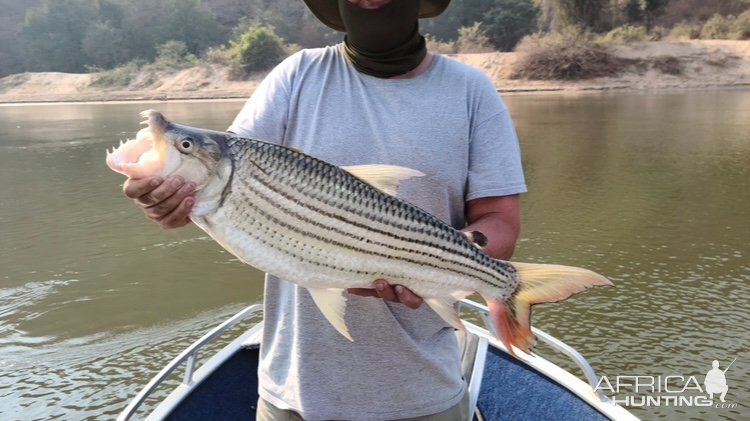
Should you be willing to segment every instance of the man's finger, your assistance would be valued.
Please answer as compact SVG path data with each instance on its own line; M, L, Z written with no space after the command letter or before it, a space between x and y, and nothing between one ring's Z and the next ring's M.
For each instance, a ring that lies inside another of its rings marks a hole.
M373 283L375 289L379 297L385 300L390 301L397 301L397 297L394 290L385 280L379 279Z
M379 297L379 296L377 292L374 288L351 288L347 289L348 294L349 293L355 295L367 297Z
M153 177L138 179L127 179L123 185L123 192L125 196L132 199L136 199L151 192L163 182L163 178L156 176L158 177Z
M193 183L189 182L185 184L176 192L171 196L159 203L153 206L147 207L144 211L149 218L158 220L173 212L182 203L185 198L189 196L194 192L195 188Z
M183 200L175 210L158 221L161 227L166 229L177 228L184 226L190 223L189 215L194 203L194 197L188 197Z
M410 308L415 309L419 308L424 300L409 289L399 285L393 287L388 284L387 281L381 279L375 281L373 284L375 288L348 288L346 292L356 295L368 297L378 297L388 301L400 302Z
M422 302L423 302L422 298L415 294L410 290L400 285L395 285L394 289L398 299L398 301L410 308L415 309L421 306Z
M171 197L173 195L186 183L180 176L168 177L163 183L159 184L156 188L141 196L137 197L136 203L143 207L149 207L160 203Z

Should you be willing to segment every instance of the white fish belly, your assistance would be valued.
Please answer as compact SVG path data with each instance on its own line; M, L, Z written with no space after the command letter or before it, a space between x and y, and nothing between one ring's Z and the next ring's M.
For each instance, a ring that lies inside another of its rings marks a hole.
M312 235L303 235L296 231L291 231L273 221L263 220L263 216L256 212L245 214L245 225L237 227L237 219L228 216L235 213L225 207L209 218L206 231L228 250L245 263L264 271L307 288L370 288L376 279L385 279L390 283L404 285L419 295L425 297L453 296L457 291L474 291L471 280L453 273L418 262L406 262L383 255L367 254L351 248L344 238L334 234L325 239L319 226L296 225L297 229ZM368 243L350 238L358 248L366 249Z

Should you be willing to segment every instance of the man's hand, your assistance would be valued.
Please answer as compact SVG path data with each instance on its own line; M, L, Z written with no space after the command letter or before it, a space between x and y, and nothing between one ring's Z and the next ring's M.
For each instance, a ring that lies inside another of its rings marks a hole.
M133 199L136 204L143 209L146 217L158 223L162 228L166 229L182 227L190 223L189 215L195 201L193 196L196 186L190 182L185 182L179 175L164 180L160 177L154 177L139 179L128 179L123 186L123 193L129 198Z
M369 297L378 297L388 301L399 302L413 309L417 309L423 302L422 298L415 294L410 290L400 285L390 286L385 280L379 279L373 283L374 288L349 288L347 291L352 294Z

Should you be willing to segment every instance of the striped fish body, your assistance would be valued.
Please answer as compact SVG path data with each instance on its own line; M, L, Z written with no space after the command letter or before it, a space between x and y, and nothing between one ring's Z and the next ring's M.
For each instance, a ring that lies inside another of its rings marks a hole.
M375 279L385 279L392 283L404 285L424 298L456 299L475 291L497 299L508 299L518 285L512 264L490 258L468 240L466 235L421 209L371 186L346 170L289 148L254 140L234 138L230 141L228 151L235 165L229 193L221 207L211 214L195 218L199 225L244 262L307 288L337 288L370 287Z
M560 301L591 286L611 284L606 278L588 270L564 266L512 263L487 257L467 236L429 213L394 196L399 182L422 173L402 167L371 165L352 167L338 167L293 149L253 139L171 123L155 110L142 112L148 125L137 136L107 155L107 164L114 170L131 177L180 175L198 186L191 219L225 248L245 263L306 288L325 317L342 335L353 340L344 321L347 288L369 288L377 278L409 288L447 322L459 329L464 328L453 306L456 301L474 292L479 292L488 303L492 320L502 341L512 354L515 348L528 352L535 339L530 330L530 307L535 303Z

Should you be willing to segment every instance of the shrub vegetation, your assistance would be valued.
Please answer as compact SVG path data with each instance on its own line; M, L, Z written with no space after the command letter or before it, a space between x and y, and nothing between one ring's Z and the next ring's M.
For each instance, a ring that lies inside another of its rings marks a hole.
M717 14L716 14L708 20L703 26L700 33L700 39L728 39L732 28L733 17L727 17Z
M613 29L603 36L599 38L598 42L605 45L614 44L645 41L650 38L644 26L633 26L627 24Z
M701 27L685 22L681 22L673 27L669 32L667 36L667 40L678 41L684 41L688 40L697 39L700 37Z
M459 36L455 44L457 53L481 53L490 52L495 50L485 32L479 22L475 22L473 25L460 28L458 32Z
M483 17L483 26L489 39L499 51L512 51L521 39L525 36L532 34L537 28L537 19L540 13L539 9L534 3L527 0L495 0L495 6L486 12Z
M287 53L283 40L274 32L273 28L262 25L253 25L248 30L241 34L237 41L231 41L231 49L233 53L233 57L234 73L239 76L246 76L254 72L262 71L270 69L284 59Z
M93 86L104 87L127 87L136 77L141 69L146 63L142 60L134 60L128 63L109 70L104 70L93 68L88 69L93 73L97 73L93 77L90 84Z
M442 41L436 37L430 34L425 35L427 49L433 53L442 54L454 54L457 52L456 43L455 41Z
M750 39L750 9L736 16L738 17L733 21L732 30L735 39L742 40L746 40Z
M149 70L171 70L182 69L194 66L199 63L197 57L188 51L187 45L181 41L171 40L162 44L157 47L157 55L153 63L147 66Z
M603 47L594 42L593 36L575 28L569 28L560 33L530 36L524 39L517 50L523 53L523 58L513 67L513 77L526 79L547 80L578 80L617 75L628 64L627 60L612 55Z

